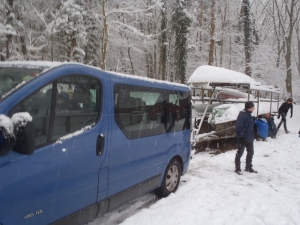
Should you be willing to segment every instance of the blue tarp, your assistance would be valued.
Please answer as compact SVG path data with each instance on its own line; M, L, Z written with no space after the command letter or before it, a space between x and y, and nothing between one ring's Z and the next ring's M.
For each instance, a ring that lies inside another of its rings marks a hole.
M264 119L256 119L255 122L257 130L257 132L258 136L264 139L268 137L268 124L266 120L267 119L262 118Z

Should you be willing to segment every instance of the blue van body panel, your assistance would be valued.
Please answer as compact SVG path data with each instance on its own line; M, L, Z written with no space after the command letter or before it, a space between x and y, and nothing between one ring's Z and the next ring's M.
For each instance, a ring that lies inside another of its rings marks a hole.
M145 193L160 187L167 166L172 158L177 157L182 160L182 175L187 171L190 157L190 129L159 135L132 139L128 139L116 123L114 116L114 85L118 83L172 90L176 91L189 92L189 88L182 85L172 85L161 82L152 81L150 82L145 79L138 79L102 71L98 69L77 64L66 64L49 70L22 86L0 102L0 114L8 115L14 106L44 86L66 75L83 75L93 77L101 82L102 106L98 121L73 136L57 141L36 149L32 155L24 155L11 151L5 156L0 158L0 224L6 225L13 224L49 224L98 202L104 201L107 206L109 202L124 193L128 201L132 199L124 191L148 182L148 188L143 189ZM97 140L100 135L104 136L104 150L102 155L96 156L96 150ZM113 200L111 209L119 205ZM132 196L136 197L138 193Z
M15 221L15 224L33 224L29 218L24 220L25 217L42 209L42 215L36 215L34 219L36 224L41 224L45 221L53 222L55 218L60 218L87 206L96 201L98 182L98 171L102 162L102 158L95 157L95 146L97 134L90 130L72 140L67 140L60 144L54 144L35 151L33 155L27 156L21 156L11 151L10 155L11 161L6 162L4 166L0 166L2 176L0 177L6 182L2 183L1 202L7 206L0 211L0 218L7 217L7 221L2 221L3 225L11 221ZM101 186L106 186L104 181Z
M190 131L188 130L181 131L143 138L133 139L128 139L122 132L114 120L112 120L112 127L111 129L112 135L116 141L111 142L109 165L109 177L108 196L113 195L135 184L151 178L157 175L161 175L160 182L156 184L156 188L160 186L168 162L177 154L182 158L183 162L189 161L190 147L189 139L190 137ZM134 84L138 86L149 86L149 82L142 80L138 80L126 77L122 82L122 84ZM158 82L153 82L150 86L155 88L166 89L166 84ZM175 86L167 86L170 90L183 91L187 92L187 87ZM120 82L118 75L110 78L111 80L112 89L115 84ZM186 143L186 146L182 146L182 143Z
M66 140L48 145L36 150L32 155L27 156L21 155L12 151L5 157L0 157L0 175L2 190L0 195L1 205L3 202L5 206L0 212L0 223L6 224L47 224L81 209L97 201L97 193L98 185L102 192L106 192L107 186L108 169L105 160L107 153L106 148L102 156L96 156L96 144L98 135L103 133L106 138L106 143L108 143L109 106L109 99L104 98L101 117L96 126ZM12 107L27 96L52 81L64 75L75 74L82 74L92 76L102 81L103 87L103 93L107 92L105 74L101 80L101 72L91 69L78 66L62 66L48 72L40 77L36 78L13 93L1 103L1 109L0 114L7 114ZM102 176L99 180L99 172ZM106 197L105 193L102 198Z

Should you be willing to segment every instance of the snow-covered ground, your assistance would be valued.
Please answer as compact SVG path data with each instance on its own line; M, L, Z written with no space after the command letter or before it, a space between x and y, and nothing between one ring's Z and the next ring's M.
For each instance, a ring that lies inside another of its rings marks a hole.
M218 155L211 154L208 152L199 153L193 156L188 172L182 177L180 185L176 193L172 194L168 198L161 199L147 208L143 209L121 222L122 225L131 225L135 224L148 225L167 225L232 224L248 225L255 224L300 224L300 139L298 132L300 129L300 106L294 106L294 115L291 119L289 111L287 122L288 129L292 132L285 134L282 126L276 139L272 139L268 138L266 142L254 142L255 154L253 160L254 169L258 171L258 175L245 172L241 175L234 174L234 159L236 150L229 151ZM242 159L242 168L245 164L246 150ZM277 125L279 122L276 117L275 121ZM94 221L93 225L100 224Z

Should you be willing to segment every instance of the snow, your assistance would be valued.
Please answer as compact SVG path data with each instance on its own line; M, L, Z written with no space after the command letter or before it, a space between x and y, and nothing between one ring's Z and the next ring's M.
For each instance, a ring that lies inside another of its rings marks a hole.
M221 83L247 83L257 85L261 84L260 83L255 81L255 80L248 76L242 73L223 68L206 65L197 68L194 72L189 79L187 83L190 84L197 84L197 87L204 86L204 87L213 82Z
M122 76L120 77L127 78L132 78L136 79L150 82L154 83L158 83L165 84L173 86L175 85L176 86L189 88L189 87L183 84L167 81L160 80L146 77L131 75L126 74L118 72L105 71L109 73L113 73L115 75Z
M94 127L94 123L92 124L87 126L79 130L64 136L59 138L54 144L54 145L58 144L62 144L62 141L66 140L79 135L87 131L88 129L89 131L92 127L93 125Z
M246 99L248 98L248 94L246 93L241 92L237 90L233 90L227 89L228 90L223 90L218 93L217 95L217 99L232 99L230 98L237 99L242 98ZM252 98L252 95L251 96Z
M212 113L210 114L208 122L210 123L217 124L225 122L237 120L236 119L240 111L244 109L244 104L224 104L214 108ZM218 111L223 113L219 114L221 113L216 113Z
M32 121L32 117L27 112L23 112L21 113L16 113L10 118L3 114L0 114L0 128L2 128L5 130L4 134L13 135L14 135L14 131L15 127L17 129L26 125L27 123Z
M4 62L0 62L0 66L3 67L3 66L8 67L17 67L36 68L47 68L59 66L66 63L59 62L41 61L2 61ZM72 64L74 64L73 62Z
M214 123L216 124L224 122L232 121L236 120L237 117L240 111L241 111L245 108L245 104L243 103L238 103L234 104L223 104L214 108L213 107L212 114L216 114L215 112L220 110L221 108L222 113L214 117ZM259 108L257 107L257 103L254 103L255 107L255 109L252 114L253 116L262 115L268 113L270 113L270 104L272 103L266 102L260 102L259 104ZM274 112L272 113L277 112L277 107L278 103L273 101L271 111ZM210 114L210 118L212 117Z
M10 118L5 115L1 114L0 115L0 128L4 128L4 130L8 133L6 134L12 135L14 130L14 126Z
M221 83L238 84L245 83L250 85L250 89L254 90L265 91L270 91L275 93L279 93L280 91L279 89L269 85L261 85L261 83L256 81L252 78L242 73L227 69L213 66L205 65L204 65L197 68L190 77L187 83L191 86L197 87L200 88L200 87L209 88L209 84L212 83Z
M300 177L299 173L300 165L300 153L299 148L300 138L298 134L300 127L300 113L294 113L294 118L287 118L287 125L291 133L285 134L282 127L276 139L269 139L265 142L254 141L255 154L253 158L253 164L258 173L254 174L243 172L243 175L237 175L234 171L234 161L236 150L232 150L221 154L215 155L208 152L199 153L193 156L187 173L181 179L180 185L176 193L172 194L168 197L160 200L148 208L144 208L140 211L124 220L121 225L143 224L144 225L158 225L162 224L167 225L175 225L223 224L243 225L246 224L299 224L300 218ZM242 169L245 165L246 150L242 158ZM294 104L294 112L300 112L300 106ZM275 119L277 125L280 120ZM93 225L100 224L95 221Z
M19 112L21 113L16 113L12 116L11 120L14 125L16 128L17 130L19 127L23 127L26 126L27 123L32 121L32 119L31 115L27 112Z
M7 35L17 35L16 31L14 29L11 25L7 24L6 26L2 24L0 24L0 32L3 36L4 34Z
M3 95L1 96L0 100L4 98L9 95L17 89L24 85L26 82L27 81L22 81L22 82L17 85L17 86L13 88L9 91Z

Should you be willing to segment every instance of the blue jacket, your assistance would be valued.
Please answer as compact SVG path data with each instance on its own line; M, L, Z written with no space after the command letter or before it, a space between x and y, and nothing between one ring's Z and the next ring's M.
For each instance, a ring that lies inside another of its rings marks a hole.
M254 124L256 125L257 131L258 136L264 139L268 137L269 129L269 125L266 119L264 118L260 119L258 119L254 120Z
M254 140L254 131L253 127L254 123L253 118L250 112L249 111L244 109L245 110L240 111L238 116L237 118L235 130L238 141L247 142L253 142Z

